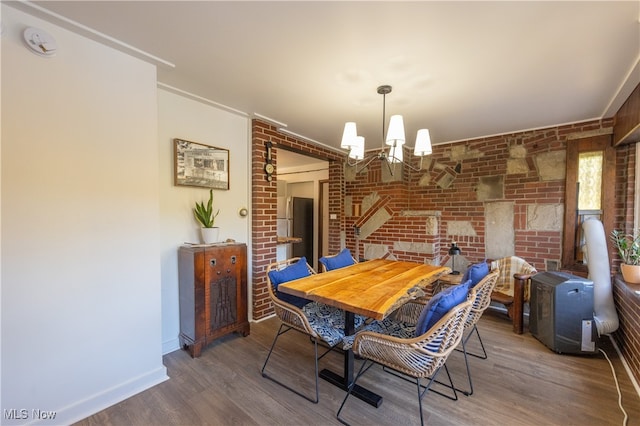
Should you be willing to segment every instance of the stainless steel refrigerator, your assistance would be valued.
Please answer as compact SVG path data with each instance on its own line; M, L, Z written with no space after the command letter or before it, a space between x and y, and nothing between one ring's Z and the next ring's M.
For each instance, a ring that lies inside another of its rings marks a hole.
M298 257L305 256L309 264L314 265L313 254L314 241L313 234L314 211L312 198L292 197L292 236L299 238L303 238L301 242L293 244L292 251L292 257Z
M277 248L277 261L295 257L305 256L310 264L313 264L313 224L314 216L313 199L300 197L278 197L277 210L277 233L279 237L292 237L301 238L302 242L291 244L279 244Z

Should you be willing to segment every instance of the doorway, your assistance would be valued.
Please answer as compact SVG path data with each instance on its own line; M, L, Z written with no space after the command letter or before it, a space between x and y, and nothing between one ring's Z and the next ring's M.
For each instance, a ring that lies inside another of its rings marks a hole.
M323 217L322 212L328 210L328 196L322 197L323 186L322 182L328 182L329 161L324 160L279 148L277 154L277 170L276 177L278 185L278 211L288 211L291 228L290 236L303 239L301 241L292 243L289 251L279 246L278 251L282 257L282 251L289 253L289 257L299 257L303 255L307 258L308 263L317 271L318 265L318 258L323 255L324 247L328 247L328 229L326 230L328 223ZM281 209L281 203L288 207Z
M320 183L320 204L318 209L319 219L318 231L320 236L318 243L318 249L321 257L330 255L328 247L329 237L329 180L322 180Z

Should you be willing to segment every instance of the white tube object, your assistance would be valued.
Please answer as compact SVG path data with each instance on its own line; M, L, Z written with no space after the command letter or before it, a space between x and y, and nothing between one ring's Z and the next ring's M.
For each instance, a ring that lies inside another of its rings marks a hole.
M607 247L607 242L602 222L596 219L588 219L582 225L585 235L588 272L588 278L594 282L594 319L599 336L605 334L609 334L617 330L619 326L619 321L613 298L609 258Z

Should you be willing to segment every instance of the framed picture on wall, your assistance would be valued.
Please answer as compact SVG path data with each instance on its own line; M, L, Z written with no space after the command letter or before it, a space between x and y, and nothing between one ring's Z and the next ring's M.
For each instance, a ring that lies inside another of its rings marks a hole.
M174 156L175 160L174 175L174 185L201 187L225 190L229 190L229 150L176 138L174 140Z

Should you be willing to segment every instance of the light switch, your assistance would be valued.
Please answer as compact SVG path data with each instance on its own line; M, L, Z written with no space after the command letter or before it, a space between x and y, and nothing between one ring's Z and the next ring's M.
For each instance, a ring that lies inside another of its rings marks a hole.
M335 214L330 214L330 220L335 220L337 219L337 215Z

